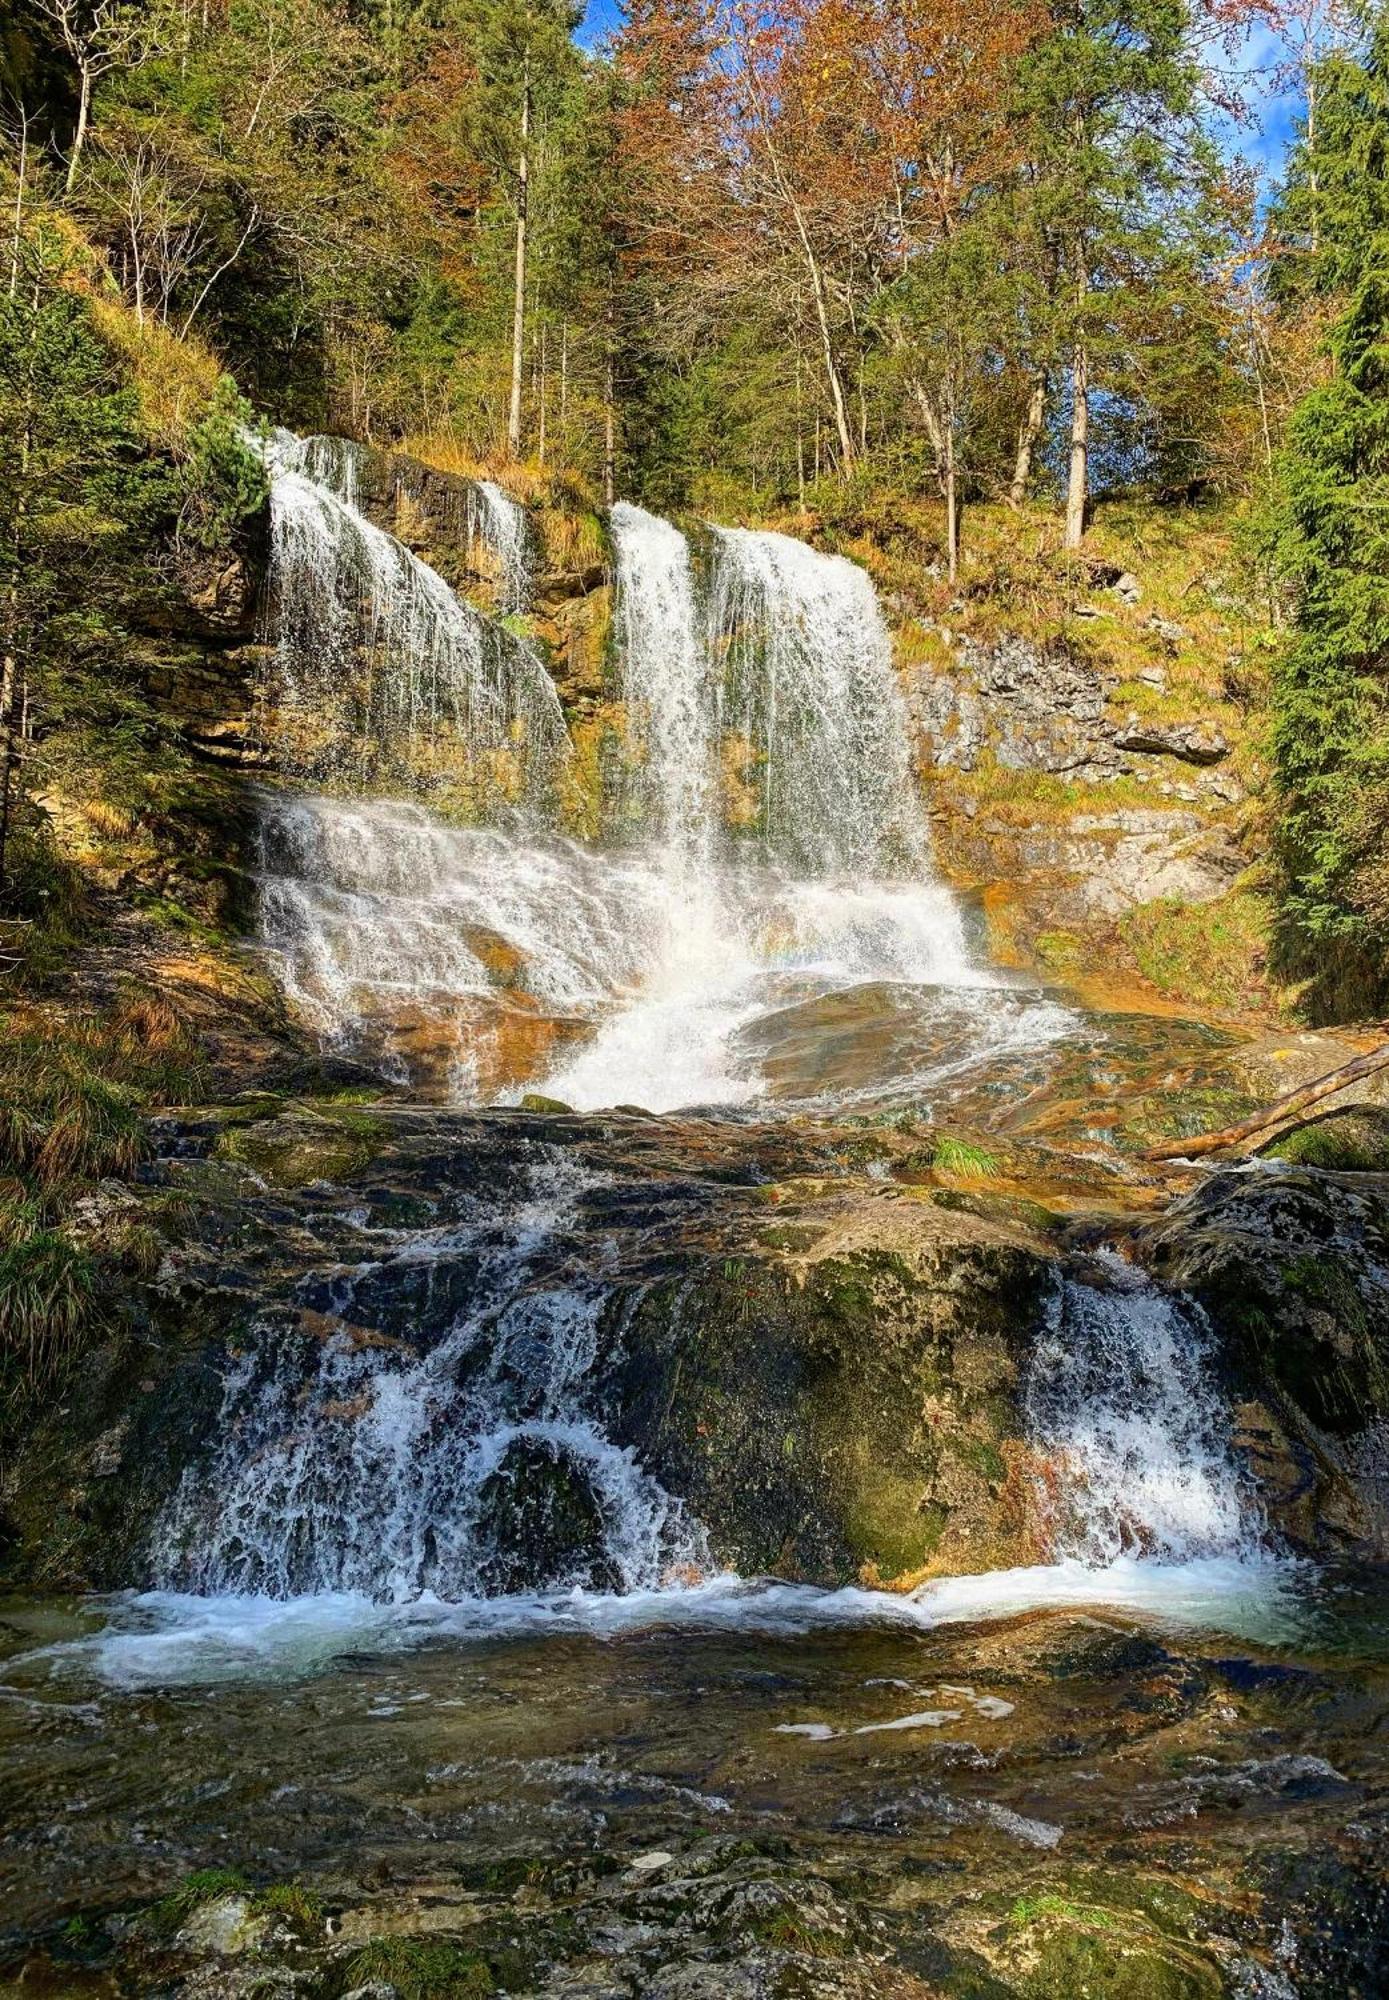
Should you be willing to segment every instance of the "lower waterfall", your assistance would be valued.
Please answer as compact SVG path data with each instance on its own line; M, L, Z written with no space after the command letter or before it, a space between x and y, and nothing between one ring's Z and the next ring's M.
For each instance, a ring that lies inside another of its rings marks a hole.
M479 1199L471 1216L434 1232L412 1235L334 1284L335 1318L352 1324L359 1298L370 1321L391 1291L425 1299L409 1329L416 1335L439 1319L435 1344L422 1347L262 1325L227 1372L214 1460L186 1479L160 1527L161 1583L168 1588L284 1599L326 1592L355 1593L374 1602L406 1605L429 1593L450 1601L558 1589L624 1593L658 1587L676 1567L708 1566L698 1530L627 1452L609 1443L591 1406L591 1375L607 1293L594 1275L568 1271L560 1251L586 1183L572 1162L540 1153L504 1210ZM448 1280L447 1307L432 1316L427 1301L436 1274Z

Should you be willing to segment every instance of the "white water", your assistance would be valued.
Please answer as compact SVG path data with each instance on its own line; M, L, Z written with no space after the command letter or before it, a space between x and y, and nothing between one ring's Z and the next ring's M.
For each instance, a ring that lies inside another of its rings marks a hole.
M470 542L482 541L494 555L501 574L497 608L503 615L523 613L529 606L532 575L531 547L526 511L522 505L492 480L473 481L468 527Z
M1104 1258L1113 1285L1105 1290L1068 1280L1061 1286L1033 1355L1026 1399L1029 1439L1053 1461L1060 1478L1055 1528L1059 1551L1099 1571L1130 1555L1150 1556L1164 1562L1258 1559L1262 1547L1263 1517L1231 1451L1229 1412L1214 1375L1207 1323L1196 1304L1160 1291L1112 1251Z
M878 1082L878 1092L921 1093L997 1053L1045 1048L1074 1027L1067 1009L989 985L956 994L976 977L963 962L942 964L939 912L945 892L903 884L834 885L791 878L752 863L719 870L684 902L675 901L664 851L598 852L556 837L524 839L493 828L453 828L414 804L371 800L276 797L267 799L261 826L261 928L287 990L327 1042L405 1077L421 1074L411 1041L423 1016L455 1057L472 1048L473 1067L457 1074L462 1095L497 1095L496 1041L537 1015L560 1024L577 1051L552 1063L543 1086L580 1109L635 1102L657 1112L692 1105L745 1105L764 1099L768 1084L756 1035L771 1035L791 1002L884 980L918 991L946 984L939 1000L956 1024L947 1058Z
M499 782L485 760L502 752L523 774L510 791L547 778L567 746L567 732L556 692L535 650L456 596L439 574L357 509L354 453L339 440L301 439L279 432L265 451L271 482L271 592L277 623L276 660L268 704L274 747L284 767L342 782L462 783Z
M718 831L719 678L699 621L689 543L673 525L630 504L620 503L612 509L611 525L617 558L617 622L627 726L645 795L645 820L667 870L686 894L699 893L699 875L712 860Z
M708 624L710 646L725 663L724 730L752 746L760 832L765 847L800 875L831 881L931 880L929 841L912 764L905 706L892 662L891 642L870 578L859 566L784 535L740 529L718 529ZM964 950L952 903L943 897L932 918L943 963L961 961Z
M702 1538L668 1494L606 1436L589 1400L605 1287L552 1268L558 1236L573 1226L586 1181L563 1156L539 1156L524 1196L435 1232L411 1236L385 1258L344 1275L334 1287L334 1308L345 1329L325 1334L268 1322L256 1328L228 1368L213 1458L188 1472L154 1535L160 1585L212 1596L247 1594L284 1600L303 1594L356 1595L374 1603L412 1604L428 1593L455 1602L505 1591L518 1559L552 1562L558 1573L527 1577L538 1587L585 1587L624 1594L657 1587L672 1565L705 1564ZM354 1302L365 1286L375 1295L429 1284L443 1259L454 1287L466 1276L469 1294L444 1338L420 1351L396 1337L353 1335ZM554 1524L554 1475L563 1482L561 1508L577 1495L577 1525Z
M340 1281L335 1310L350 1323L353 1291L464 1251L477 1260L472 1292L446 1337L424 1351L264 1325L231 1367L214 1460L188 1476L162 1527L159 1590L119 1600L106 1629L76 1648L114 1681L208 1679L261 1666L304 1666L350 1646L555 1630L607 1635L658 1623L792 1634L832 1622L934 1623L1081 1604L1270 1637L1287 1628L1288 1571L1263 1551L1257 1515L1235 1470L1199 1318L1116 1269L1112 1289L1066 1285L1040 1344L1026 1397L1032 1439L1059 1481L1051 1564L935 1582L908 1596L674 1573L707 1567L699 1527L604 1430L591 1385L607 1294L593 1272L567 1268L558 1241L574 1224L583 1182L551 1161L508 1214L412 1241ZM461 1048L503 1031L484 1009L525 1005L584 1037L550 1067L545 1087L581 1108L635 1101L653 1109L754 1103L769 1089L759 1051L798 1004L878 983L954 996L961 1030L944 1068L958 1070L1005 1046L1040 1046L1074 1026L1061 1009L1019 1009L970 966L954 901L936 885L885 628L867 575L779 535L717 530L704 583L680 532L633 507L614 513L620 639L640 841L603 853L551 836L449 826L417 805L363 798L273 800L264 822L263 924L290 991L331 1040L391 1057L393 1025L413 1014L456 1024ZM395 719L423 753L453 730L470 760L518 737L544 739L553 700L506 656L475 650L477 616L353 507L351 454L276 465L274 502L283 682L313 723L365 633L380 669L368 715ZM593 1533L568 1540L519 1592L506 1530L534 1516L526 1488L566 1466ZM509 603L523 587L524 523L509 566L503 543L521 510L496 509L490 529Z

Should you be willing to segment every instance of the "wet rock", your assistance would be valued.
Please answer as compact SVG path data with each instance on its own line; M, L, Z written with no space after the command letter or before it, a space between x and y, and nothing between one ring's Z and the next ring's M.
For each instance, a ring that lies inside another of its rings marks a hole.
M525 1112L558 1115L572 1115L573 1107L561 1100L532 1091L522 1095L518 1108Z
M1236 1392L1246 1398L1242 1438L1282 1532L1300 1546L1324 1549L1350 1544L1381 1552L1389 1548L1389 1491L1382 1440L1389 1417L1389 1179L1369 1172L1342 1176L1302 1166L1218 1171L1135 1237L1138 1253L1164 1283L1193 1294L1212 1318Z
M804 1252L744 1257L696 1268L648 1290L625 1323L621 1358L606 1373L613 1433L706 1524L717 1557L745 1574L767 1572L831 1585L869 1576L885 1581L1027 1559L1031 1526L1018 1456L1023 1428L1018 1403L1021 1367L1042 1307L1049 1264L1040 1244L995 1222L913 1206L908 1215L888 1209L847 1219Z
M485 1595L576 1586L608 1591L620 1585L612 1564L604 1558L603 1514L598 1501L580 1466L571 1460L560 1445L548 1440L522 1437L510 1443L497 1470L482 1486L479 1496L479 1538L494 1551L483 1561L480 1582Z

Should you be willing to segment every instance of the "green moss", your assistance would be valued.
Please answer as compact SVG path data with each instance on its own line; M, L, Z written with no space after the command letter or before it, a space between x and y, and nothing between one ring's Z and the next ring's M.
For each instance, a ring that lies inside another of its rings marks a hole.
M1379 1107L1358 1107L1331 1113L1288 1131L1262 1149L1264 1156L1332 1171L1351 1172L1389 1172L1389 1112Z
M1105 1995L1107 2000L1219 2000L1225 1989L1220 1972L1206 1956L1151 1928L1146 1914L1126 1898L1127 1907L1116 1907L1057 1892L1044 1892L1017 1898L1005 1917L1006 1959L1016 1970L1016 1991L1030 2000L1074 2000L1083 1995Z
M343 1993L380 1981L394 1987L400 2000L464 2000L464 1996L494 1994L498 1989L485 1956L442 1939L383 1938L372 1941L349 1957L340 1969L338 1990Z
M376 1156L386 1129L380 1120L350 1106L334 1106L313 1112L301 1108L273 1121L262 1117L225 1127L219 1134L213 1150L217 1158L242 1164L274 1187L301 1187L316 1181L339 1182L348 1181Z
M1035 940L1035 952L1042 965L1063 978L1079 977L1093 961L1093 945L1071 932L1057 929L1039 933Z

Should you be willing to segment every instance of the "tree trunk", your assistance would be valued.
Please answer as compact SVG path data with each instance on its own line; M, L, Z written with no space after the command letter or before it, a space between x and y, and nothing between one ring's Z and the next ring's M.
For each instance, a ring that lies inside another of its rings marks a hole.
M1071 427L1069 469L1064 545L1067 550L1078 550L1082 544L1085 531L1088 490L1088 445L1089 411L1088 354L1083 340L1076 343L1073 359L1073 405Z
M604 424L604 448L603 477L605 502L610 508L616 500L616 429L615 384L616 322L613 282L610 275L605 313Z
M520 458L522 427L522 400L527 262L529 152L531 97L529 62L528 57L523 66L519 157L517 172L515 259L510 400L507 437L509 454L514 459Z
M542 322L539 345L538 396L537 452L539 464L543 467L546 461L547 439L547 393L548 389L547 368L547 329Z
M957 580L959 543L958 488L953 426L946 429L942 477L945 490L948 580L953 585Z
M1019 431L1013 473L1007 502L1015 511L1021 509L1027 496L1035 447L1044 422L1047 390L1046 370L1038 370L1034 376L1027 412Z
M65 185L65 192L70 196L74 190L88 127L92 87L92 74L86 63L79 63L80 78L78 115Z
M8 853L16 772L19 761L19 728L21 708L27 712L27 687L22 661L20 580L25 568L25 532L30 499L29 478L34 446L35 400L35 354L38 338L39 295L36 281L31 317L25 385L24 411L11 533L11 580L5 603L5 627L0 660L0 898L4 894L7 878Z
M1146 1150L1142 1158L1151 1161L1196 1158L1272 1134L1277 1126L1293 1122L1316 1104L1389 1065L1389 1042L1289 1093L1261 1111L1233 1125L1200 1136L1164 1143Z
M16 299L23 241L24 208L27 175L29 118L26 105L20 104L20 140L17 166L16 193L10 260L9 295L11 300Z

